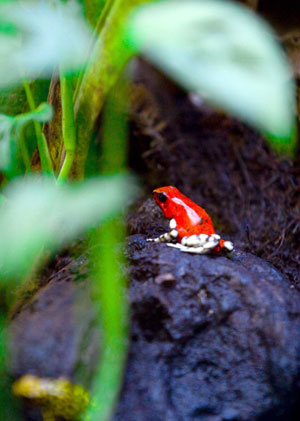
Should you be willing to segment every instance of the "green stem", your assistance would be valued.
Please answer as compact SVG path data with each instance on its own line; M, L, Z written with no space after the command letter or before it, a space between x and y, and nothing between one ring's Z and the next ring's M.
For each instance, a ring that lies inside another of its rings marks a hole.
M27 146L24 139L24 132L22 129L20 134L19 141L19 146L20 152L22 156L24 163L27 174L31 172L31 165L30 158Z
M76 139L75 121L74 118L73 103L72 99L73 95L72 82L72 76L63 76L63 71L61 71L61 76L60 80L61 90L62 114L62 127L63 137L66 155L65 156L64 162L58 177L58 182L61 183L66 181L70 172L73 162L75 153Z
M93 28L96 26L99 17L106 5L109 0L83 0L85 13L86 16L88 21Z
M105 22L109 13L112 8L113 4L114 4L115 0L106 0L105 5L100 15L95 27L95 33L99 35L101 32L105 24Z
M84 420L94 421L98 420L105 421L109 420L114 410L122 383L128 348L128 329L129 311L126 291L127 283L122 271L122 267L125 263L125 258L120 248L120 242L124 241L126 235L123 221L119 218L113 218L105 223L93 233L92 238L93 273L92 294L98 309L102 309L98 313L99 322L102 326L103 342L100 364L94 380L93 400L85 416Z
M113 174L127 171L127 157L128 153L127 142L128 136L127 113L127 108L129 97L129 89L128 82L122 75L108 94L102 113L101 126L101 151L102 149L101 165L102 173L107 174Z
M123 37L124 23L131 9L138 4L145 3L154 0L115 0L109 11L105 16L105 23L95 44L90 64L86 68L75 103L75 112L77 131L77 148L73 168L73 176L77 178L82 178L84 174L84 169L90 142L94 132L95 122L101 111L107 94L116 81L128 60L136 53L125 43Z
M45 137L42 131L40 123L34 121L34 126L37 139L37 143L39 151L41 163L42 172L45 174L54 175L52 163L48 148L47 142ZM31 111L35 111L35 104L29 84L27 80L23 77L23 84L25 91L28 103Z
M103 3L102 7L101 12L97 21L94 28L93 35L87 56L88 58L90 57L93 50L93 48L97 39L103 28L107 17L110 10L115 0L107 0ZM74 94L74 102L75 102L78 96L83 78L85 72L83 68L78 78ZM86 12L92 12L88 9L92 6L90 2L86 0L85 2L85 6Z

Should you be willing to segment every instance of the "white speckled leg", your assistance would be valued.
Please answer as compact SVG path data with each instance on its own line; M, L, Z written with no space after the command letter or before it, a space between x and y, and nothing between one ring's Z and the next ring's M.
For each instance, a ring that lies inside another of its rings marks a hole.
M219 242L221 238L220 236L216 234L209 235L203 234L198 235L194 235L187 237L182 238L181 243L172 244L168 243L167 246L174 247L180 249L180 251L185 252L196 254L207 254L211 252L215 247L219 245ZM233 243L229 241L225 241L224 245L225 251L232 252L234 248Z
M187 248L198 248L196 249L202 248L209 251L209 250L214 248L219 244L220 236L219 236L215 234L211 235L201 234L199 235L194 235L187 237L182 238L181 242L182 246L184 246Z
M210 250L206 248L205 250L202 246L198 247L193 247L183 246L182 244L178 243L175 244L169 243L166 244L170 247L174 247L180 249L180 251L185 252L197 254L205 254L209 253Z
M147 239L147 241L167 243L168 246L180 249L180 251L185 252L196 254L207 254L211 252L214 248L218 246L221 239L220 235L216 234L206 235L208 234L203 234L187 236L182 238L181 243L176 243L178 235L178 232L176 228L176 223L175 219L171 219L169 223L170 231L162 235L157 238L151 239ZM231 253L234 249L233 243L229 241L224 241L224 250Z

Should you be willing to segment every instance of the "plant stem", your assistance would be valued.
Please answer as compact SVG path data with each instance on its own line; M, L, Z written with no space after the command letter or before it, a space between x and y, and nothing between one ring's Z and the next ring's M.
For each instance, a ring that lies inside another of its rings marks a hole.
M63 165L59 174L57 182L61 183L66 181L70 172L73 163L75 151L76 139L75 121L74 118L73 103L72 99L73 95L72 82L72 78L70 75L66 76L63 75L63 71L61 71L60 83L61 89L62 115L62 125L63 139L66 153Z
M127 144L128 134L127 113L127 109L129 98L129 91L128 80L122 75L111 90L108 95L103 109L101 123L101 149L102 151L101 164L102 173L107 174L113 174L127 171L127 161L128 149Z
M48 148L47 142L45 137L42 131L40 123L34 121L34 126L37 139L37 143L39 151L41 163L42 172L45 174L54 175L52 163ZM34 111L35 107L35 104L28 81L23 77L23 84L25 91L28 103L31 111Z
M105 22L110 11L115 1L116 0L106 0L105 4L100 15L95 27L95 33L99 35L101 32L105 24Z
M90 23L93 28L97 25L97 20L103 9L106 5L109 0L83 0L84 6L85 14L89 23Z
M113 4L115 0L106 0L104 4L98 19L96 23L92 38L91 43L87 57L90 57L94 47L95 43L103 28L107 17ZM80 74L78 78L74 95L74 102L75 102L78 96L83 78L85 73L84 69L83 69ZM88 7L87 3L85 8L87 12Z
M26 171L28 174L31 170L31 164L29 155L28 151L27 146L24 139L24 132L22 129L20 134L19 141L19 147L21 155L23 159Z
M111 88L115 83L126 63L135 53L126 43L123 36L124 23L131 9L138 4L145 3L153 0L116 0L106 16L105 23L95 44L90 64L87 67L82 79L80 87L75 104L75 114L77 129L77 149L72 170L73 176L79 179L83 177L85 164L91 139L93 135L96 120L99 115L104 103L107 94Z
M125 242L126 230L124 221L121 216L112 218L104 222L101 227L93 232L91 240L92 247L91 252L93 273L92 294L98 309L98 315L99 325L102 329L102 348L101 357L94 381L93 398L84 420L95 421L108 421L112 416L122 384L127 357L129 340L129 306L127 298L127 281L124 269L126 262L122 246ZM101 172L105 176L126 171L127 157L127 125L126 106L128 102L128 82L121 77L109 93L102 118L102 161Z
M94 276L92 287L92 295L99 310L98 317L103 329L103 345L100 363L94 382L93 400L85 416L84 420L94 421L98 420L107 421L112 415L122 383L128 348L128 325L129 313L126 289L126 280L122 272L125 258L120 249L120 244L125 238L125 227L121 218L113 218L102 225L100 229L95 230L92 236L92 249Z

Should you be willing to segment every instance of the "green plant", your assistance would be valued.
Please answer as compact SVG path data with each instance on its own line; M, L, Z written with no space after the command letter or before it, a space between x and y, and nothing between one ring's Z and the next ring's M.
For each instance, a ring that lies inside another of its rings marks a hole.
M101 304L102 311L98 315L105 337L98 373L95 379L95 397L85 419L107 419L112 412L120 386L126 357L128 338L128 308L124 291L125 281L116 262L123 262L117 246L124 241L125 234L121 220L122 209L136 193L136 185L126 173L126 117L127 85L121 74L128 60L138 52L142 52L154 63L188 90L203 95L212 102L249 122L265 134L273 147L281 153L292 154L296 147L293 83L288 65L269 28L258 18L236 4L214 0L161 1L137 7L128 19L133 8L152 0L83 0L84 13L94 29L93 35L87 24L80 7L74 3L56 0L24 2L26 1L0 2L0 78L1 104L14 114L0 116L0 157L1 185L0 208L0 274L4 291L9 302L10 285L16 285L26 279L46 261L46 257L87 229L93 229L89 239L92 252L92 290L96 309ZM40 125L50 121L53 113L50 105L38 102L35 87L40 85L42 79L49 79L54 72L53 80L60 79L61 113L55 108L53 130L49 133ZM83 181L90 143L94 140L96 119L103 110L102 155L98 178ZM4 373L5 338L2 334L0 353L1 369ZM40 164L33 166L32 157L37 146ZM22 104L11 100L17 87ZM9 410L3 397L0 406L9 415ZM68 181L70 177L78 182L73 184ZM51 153L63 149L65 153ZM38 168L38 174L31 173ZM95 228L101 221L101 228Z
M90 245L95 262L101 262L101 266L93 271L94 279L92 286L95 298L95 308L101 307L107 310L98 315L106 340L103 347L103 355L109 355L108 348L113 352L114 360L100 366L99 381L95 380L96 388L107 389L107 381L113 379L108 400L93 399L92 419L102 418L111 411L117 395L126 355L127 331L127 306L125 296L121 298L119 292L125 282L118 266L111 257L124 239L125 232L122 228L122 210L136 193L136 184L126 173L126 140L124 100L112 94L111 104L114 100L119 110L115 118L121 122L120 131L109 134L109 114L106 119L108 128L105 132L104 164L99 177L72 185L67 181L75 155L76 135L73 100L76 83L80 84L80 73L84 79L84 65L93 40L88 27L74 4L65 4L58 2L0 3L0 56L4 65L0 68L1 86L4 98L10 86L22 84L30 110L14 115L2 115L0 119L0 146L1 150L0 167L2 174L2 187L0 211L0 224L2 228L0 251L0 275L7 304L11 301L11 286L24 282L57 250L85 230L90 229L102 223L101 233L96 230ZM65 154L63 161L55 166L41 124L51 120L53 113L50 104L41 104L36 107L31 78L49 77L55 68L59 68L60 79L62 116L56 132L61 129ZM32 175L31 158L37 144L40 161L40 173ZM10 419L13 409L6 397L0 403L2 413ZM1 343L1 378L5 379L5 335ZM34 132L26 133L27 125L34 123ZM119 76L119 72L106 90L106 95ZM117 159L111 159L118 143ZM103 321L102 316L106 312L109 316ZM124 314L121 326L119 314ZM4 333L5 318L1 326ZM3 382L3 390L7 390L7 385ZM108 375L102 376L103 368ZM12 52L7 60L7 51ZM103 10L99 2L99 13Z

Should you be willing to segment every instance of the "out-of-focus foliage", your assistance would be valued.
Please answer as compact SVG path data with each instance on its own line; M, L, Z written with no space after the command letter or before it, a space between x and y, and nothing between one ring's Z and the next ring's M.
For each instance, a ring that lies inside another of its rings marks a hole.
M102 329L103 344L100 363L95 374L93 388L92 402L85 415L84 420L88 421L109 420L115 407L120 389L125 366L129 342L128 338L129 312L126 292L127 280L124 272L125 258L121 245L125 243L126 229L120 213L117 217L108 220L92 233L90 240L91 244L92 264L91 270L94 282L91 287L91 294L95 303L101 303L100 309L97 305L99 325ZM121 77L108 96L102 117L103 121L102 134L102 155L101 169L103 174L114 174L115 172L126 171L127 143L127 126L126 109L128 97L128 85L125 79Z
M179 1L167 1L138 8L132 18L129 28L129 39L142 53L187 89L202 95L213 103L231 112L271 136L275 146L281 142L286 142L282 147L282 152L289 149L294 127L294 86L290 68L286 59L270 28L263 20L247 9L237 4L228 1L212 0L197 1L193 0Z
M24 113L30 109L23 86L16 86L7 90L0 90L0 114L7 114L12 116ZM39 79L34 81L30 85L32 95L34 99L35 104L40 104L43 102L47 101L49 88L50 80L44 79ZM36 146L36 136L33 124L28 124L24 129L22 133L29 154L31 157Z
M92 27L95 27L97 23L99 17L107 1L108 0L82 0L80 1L84 4L85 14L86 16L88 21Z
M128 44L124 39L124 27L132 8L140 4L156 0L107 0L108 7L103 11L105 18L100 18L101 25L96 24L99 35L95 43L92 57L82 78L80 86L77 92L75 104L75 113L77 129L77 153L74 159L73 171L73 175L79 178L83 177L85 164L88 152L90 142L93 136L95 124L110 90L116 82L128 60L134 55L134 50L130 48ZM88 114L89 118L85 118Z
M27 107L27 101L25 92L23 87L19 86L8 90L4 90L0 91L0 113L6 114L13 115L19 114L24 112L25 107Z
M0 3L0 89L19 82L24 75L28 78L41 77L41 75L50 76L56 66L61 65L67 71L78 70L86 60L86 52L90 43L91 33L82 15L81 8L74 2L62 3L57 1L54 8L49 2L37 2L19 1Z
M80 233L101 223L103 227L100 233L96 232L91 247L95 252L91 261L95 268L92 289L98 314L98 318L103 334L103 358L95 379L95 390L93 404L87 414L93 419L103 419L112 412L120 389L128 345L128 305L126 299L125 287L119 243L125 240L125 229L121 215L129 200L136 195L137 187L129 176L106 176L126 172L126 119L123 111L127 98L118 112L108 106L109 112L117 123L106 118L103 131L104 147L102 152L104 176L73 185L66 182L73 157L81 151L75 145L77 128L74 121L73 95L76 78L80 85L79 73L92 49L90 32L81 12L74 1L22 1L4 2L0 1L0 102L9 115L1 116L0 147L3 153L0 157L2 185L10 181L0 194L0 280L9 305L10 292L16 284L26 281L33 272L38 270L53 253L66 243L76 238ZM131 6L131 2L96 0L90 2L81 0L86 15L93 26L100 22L97 28L98 38L93 40L101 52L101 65L105 70L100 80L106 90L101 99L101 107L106 96L114 84L128 58L123 49L119 51L123 23ZM50 89L49 102L54 106L58 130L46 130L48 145L39 122L48 122L52 115L51 107L45 104L36 108L40 102L34 94L32 78L51 77L53 69L58 70L61 90ZM23 135L24 126L34 120L35 133L30 144L38 144L38 155L26 150L27 141ZM49 151L49 144L59 147L56 135L62 132L64 151L54 151L61 157L53 173ZM27 161L26 171L38 170L44 175L32 176L9 181L22 171L15 171L16 162ZM93 85L93 95L98 81L98 72L85 75L83 70L83 80ZM3 357L8 352L4 345L0 350L0 370L2 379L7 371ZM26 104L24 90L14 93L15 84L23 82L26 96L31 112L25 113L23 108ZM112 72L107 59L114 63L115 57L122 62L113 73L113 78L104 78ZM83 121L91 122L91 132L87 134L89 142L95 122L86 108ZM0 413L7 403L12 411L13 405L2 399L0 403ZM98 117L100 109L92 103L91 108ZM98 56L94 54L89 64L93 66ZM103 5L108 5L104 14L100 17ZM4 321L0 321L0 328L3 332ZM45 176L46 172L51 172L51 178ZM2 383L2 388L10 389ZM134 0L135 4L143 0ZM42 162L36 164L36 158Z
M92 402L84 418L85 421L108 421L112 415L117 401L122 382L129 342L128 335L129 313L126 289L126 279L124 273L125 257L121 245L125 241L126 231L121 217L109 220L93 233L91 240L91 248L93 259L92 275L94 281L92 285L92 297L95 303L101 303L98 314L103 336L103 344L100 363L95 374L93 389Z
M4 192L5 200L0 207L0 278L23 277L30 268L44 246L47 251L56 249L64 243L73 239L82 231L98 223L128 204L128 200L135 196L137 186L126 176L117 176L90 180L78 185L65 185L58 188L52 179L37 177L30 177L12 182Z
M0 113L11 115L15 115L23 113L28 110L29 110L29 106L27 102L26 94L24 90L23 86L17 86L10 89L0 90ZM49 79L37 79L30 84L30 88L34 99L37 105L42 102L46 102L48 96L50 81Z
M8 338L6 327L6 321L3 310L1 307L0 318L0 392L0 408L1 418L4 420L8 420L21 421L20 410L19 406L20 402L16 402L16 400L13 396L10 390L11 380L9 375L7 369L10 353L8 352L8 348L7 344ZM1 302L3 299L3 289L1 292Z
M42 103L34 111L14 116L11 116L0 114L0 169L3 171L9 171L14 161L18 146L18 141L20 133L25 125L31 121L44 122L51 120L53 112L52 111L52 107L46 103Z

